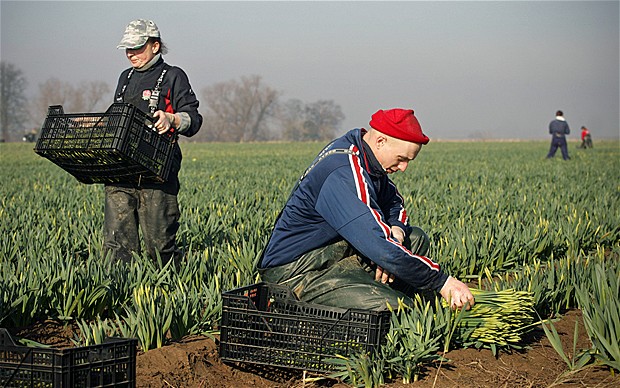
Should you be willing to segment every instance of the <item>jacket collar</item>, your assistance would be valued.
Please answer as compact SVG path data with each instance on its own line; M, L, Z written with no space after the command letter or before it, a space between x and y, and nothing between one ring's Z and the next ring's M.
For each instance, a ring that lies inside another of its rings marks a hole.
M163 59L160 53L159 53L153 57L148 63L141 68L140 69L136 69L136 71L141 72L145 72L152 68L154 68L161 63L163 63Z
M379 178L387 174L385 170L377 159L372 151L370 146L363 140L363 136L367 131L363 128L359 130L359 143L361 146L363 156L363 160L367 171L371 176Z

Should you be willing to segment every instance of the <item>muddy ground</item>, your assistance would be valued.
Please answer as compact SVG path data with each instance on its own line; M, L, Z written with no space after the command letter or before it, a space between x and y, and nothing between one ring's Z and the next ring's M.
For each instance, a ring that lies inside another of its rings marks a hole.
M489 350L463 349L450 351L447 355L451 362L428 367L418 382L406 385L399 381L390 382L384 386L388 388L409 387L501 387L505 388L538 387L620 387L620 376L603 367L589 367L577 373L568 373L566 364L552 347L541 328L530 333L526 339L529 348L521 352L501 353L496 359ZM268 388L310 388L321 387L344 388L349 386L334 380L323 379L318 381L311 381L314 375L303 376L302 372L224 364L218 356L217 339L199 336L189 338L145 353L141 351L137 357L136 379L138 388L155 387L174 387L235 388L253 387ZM70 346L69 339L73 337L73 328L48 321L17 330L10 330L13 334L56 346ZM577 349L585 349L591 346L584 329L580 310L571 310L562 319L554 324L560 335L566 352L572 352L575 321L579 320L579 335Z

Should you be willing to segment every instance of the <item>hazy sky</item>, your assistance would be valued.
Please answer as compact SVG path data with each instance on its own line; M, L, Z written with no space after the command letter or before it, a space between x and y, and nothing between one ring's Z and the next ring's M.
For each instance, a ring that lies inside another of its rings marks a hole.
M346 117L342 130L368 125L370 115L380 108L413 108L430 139L466 139L482 133L497 139L526 138L548 139L548 124L558 108L564 111L574 139L578 138L581 124L591 129L594 138L620 138L619 77L620 70L619 1L493 1L315 2L113 1L0 1L1 59L21 69L29 84L27 95L31 98L38 90L38 85L53 77L73 83L84 81L105 81L113 89L122 70L130 66L122 50L115 49L128 22L139 17L155 20L170 51L165 60L186 70L197 94L212 84L255 74L262 76L264 84L282 92L282 101L296 98L308 103L330 98L340 105Z

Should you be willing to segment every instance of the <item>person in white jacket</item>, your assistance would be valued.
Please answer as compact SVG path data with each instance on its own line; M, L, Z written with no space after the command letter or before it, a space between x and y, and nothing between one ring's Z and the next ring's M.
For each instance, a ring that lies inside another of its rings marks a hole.
M559 146L561 150L562 156L564 160L570 160L568 153L568 151L566 139L566 135L570 134L570 129L568 124L563 116L563 112L559 109L556 113L556 116L554 120L550 122L549 127L549 132L552 136L551 144L549 152L547 155L547 159L553 158Z

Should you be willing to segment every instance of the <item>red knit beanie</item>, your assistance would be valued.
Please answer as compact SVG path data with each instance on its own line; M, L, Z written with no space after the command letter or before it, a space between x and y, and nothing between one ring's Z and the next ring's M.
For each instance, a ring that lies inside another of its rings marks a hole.
M414 115L414 110L409 110L396 108L388 110L380 110L373 114L369 123L370 126L386 135L399 139L410 142L425 144L429 143L429 138L423 133L420 125L417 119Z

